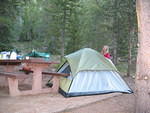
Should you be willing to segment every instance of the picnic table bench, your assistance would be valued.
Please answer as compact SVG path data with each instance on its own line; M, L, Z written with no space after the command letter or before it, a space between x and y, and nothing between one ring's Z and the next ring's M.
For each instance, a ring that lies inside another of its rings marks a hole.
M54 72L46 71L42 71L42 74L46 75L55 76L69 76L69 74L68 73L64 73ZM22 71L27 74L32 73L33 73L32 69L27 67L24 68L24 66L21 70L20 68L19 71Z
M11 96L15 96L17 92L18 95L19 94L18 85L18 80L21 79L25 79L29 77L28 75L24 74L9 72L0 72L0 76L2 76L7 77L9 89L9 92Z
M56 76L69 76L69 74L65 73L53 72L46 71L42 71L42 74ZM21 69L18 71L22 71L26 73L26 74L33 73L33 71L31 69L27 70Z

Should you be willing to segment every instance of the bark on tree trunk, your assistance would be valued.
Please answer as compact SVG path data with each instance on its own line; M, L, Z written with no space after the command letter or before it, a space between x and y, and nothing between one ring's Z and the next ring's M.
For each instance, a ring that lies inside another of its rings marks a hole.
M139 44L137 60L136 81L136 113L150 113L150 0L137 0L137 4L136 9L137 7L138 26L138 30Z

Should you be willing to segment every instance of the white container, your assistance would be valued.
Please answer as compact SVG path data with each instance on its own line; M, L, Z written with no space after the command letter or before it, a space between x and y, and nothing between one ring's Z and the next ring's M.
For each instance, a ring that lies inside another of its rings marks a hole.
M10 55L10 59L17 59L17 53L13 51Z
M30 59L29 56L26 56L25 59L28 59L26 60Z

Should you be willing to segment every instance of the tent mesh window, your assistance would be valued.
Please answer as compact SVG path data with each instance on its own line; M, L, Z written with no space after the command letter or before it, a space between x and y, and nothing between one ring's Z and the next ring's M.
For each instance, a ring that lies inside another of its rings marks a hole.
M61 67L61 69L57 71L60 73L64 73L72 75L71 74L71 69L68 63L66 63ZM68 77L67 75L66 78Z

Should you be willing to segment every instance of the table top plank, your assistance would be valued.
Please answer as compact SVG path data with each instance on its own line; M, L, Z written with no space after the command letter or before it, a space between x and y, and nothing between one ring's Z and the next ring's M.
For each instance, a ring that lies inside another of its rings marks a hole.
M17 65L21 64L21 60L0 60L0 65Z
M0 65L17 65L23 63L30 63L43 64L60 64L57 62L51 61L41 60L43 59L38 59L34 58L36 59L31 59L25 60L27 59L23 60L8 60L10 59L6 60L0 60Z

